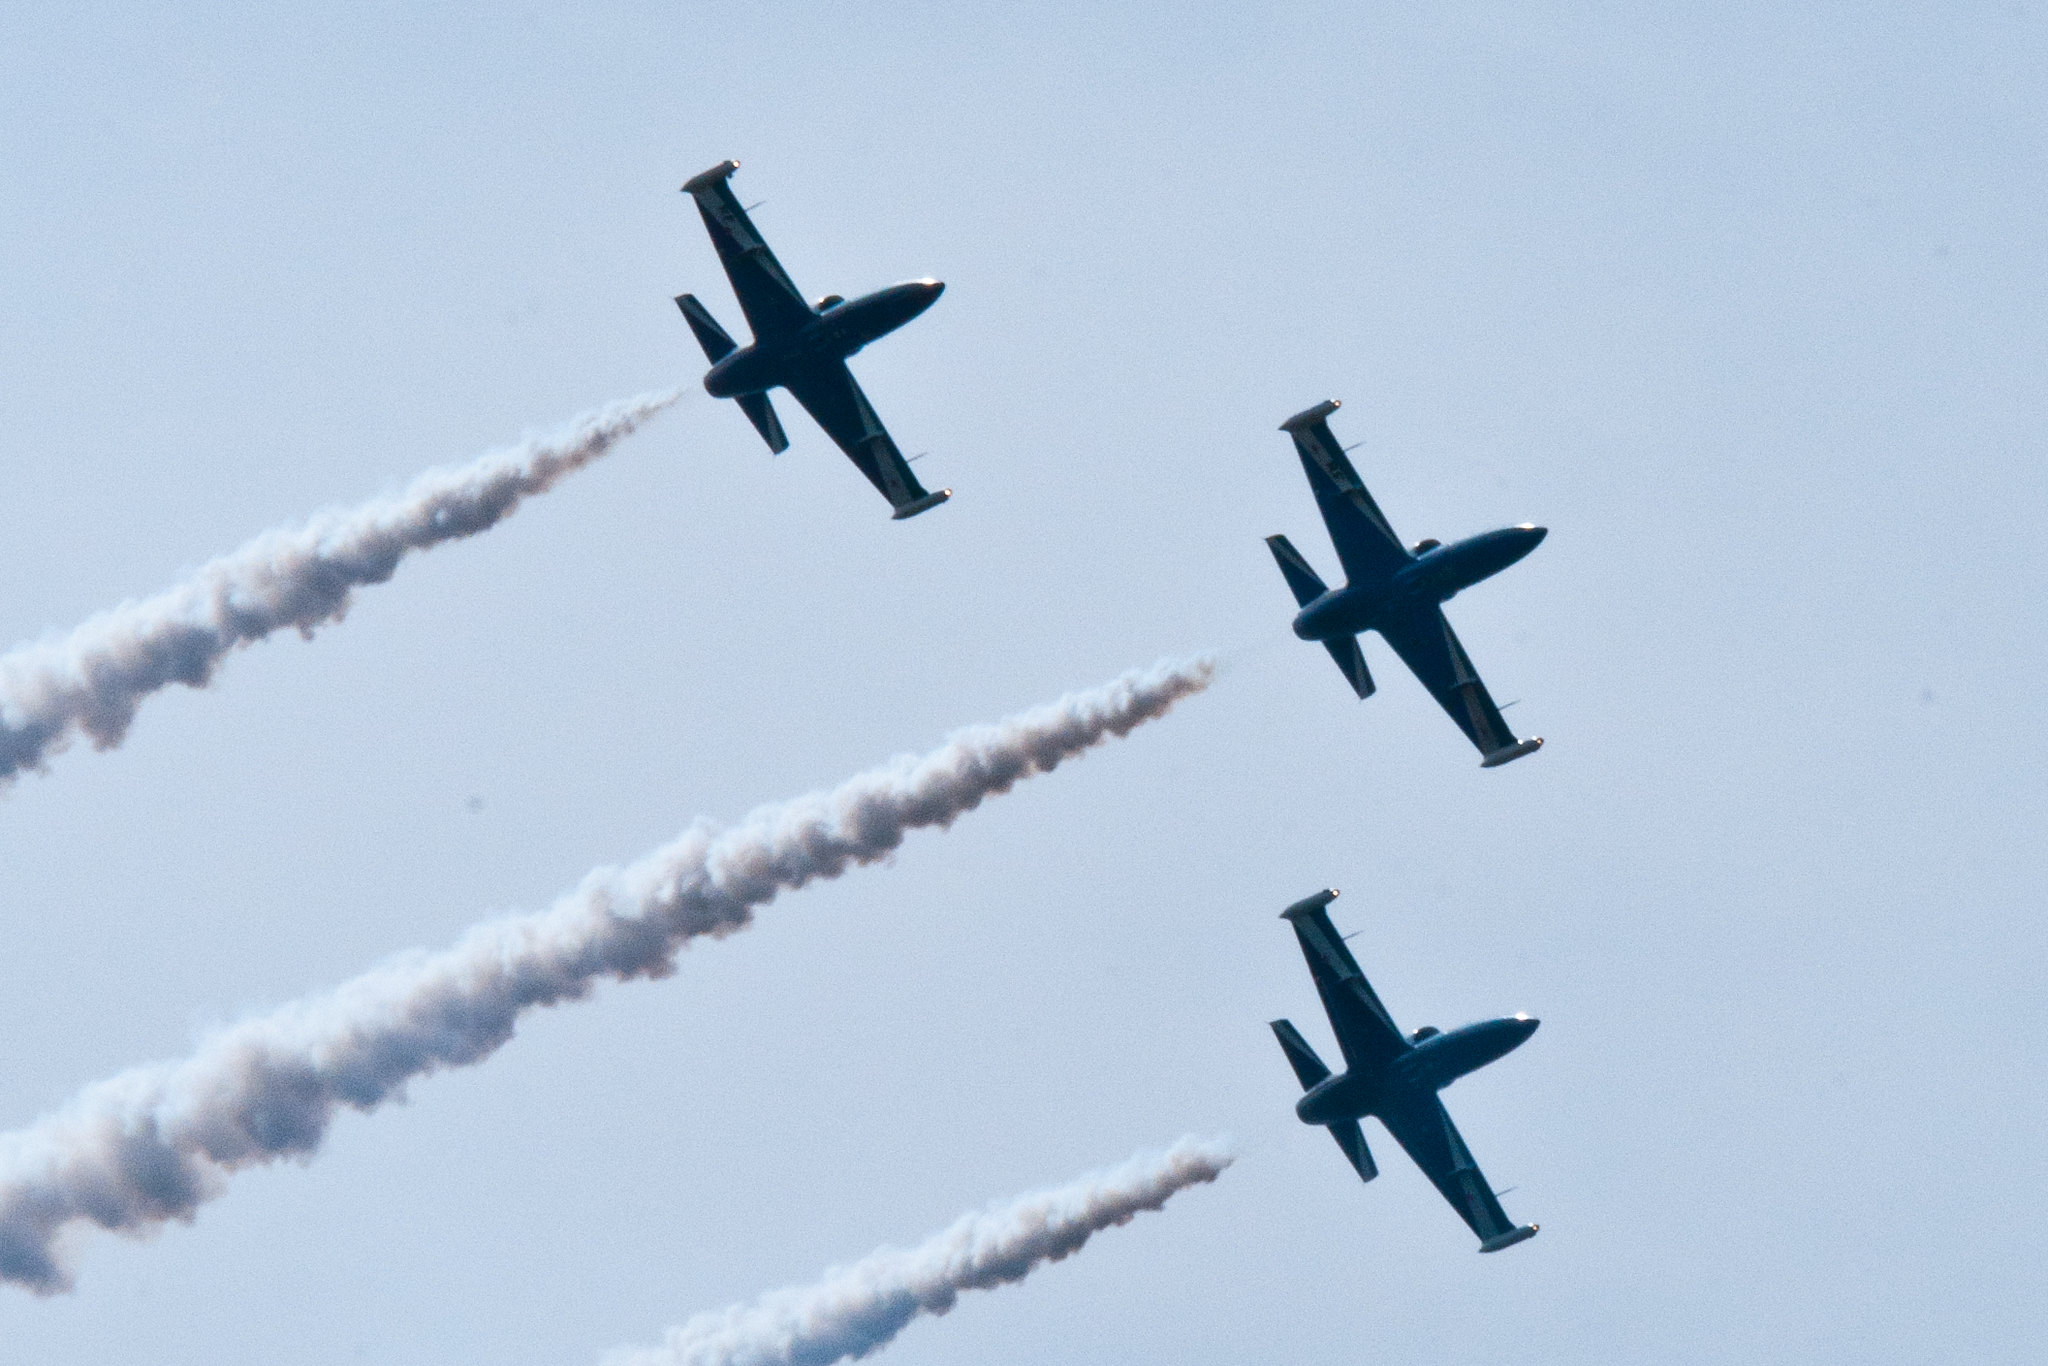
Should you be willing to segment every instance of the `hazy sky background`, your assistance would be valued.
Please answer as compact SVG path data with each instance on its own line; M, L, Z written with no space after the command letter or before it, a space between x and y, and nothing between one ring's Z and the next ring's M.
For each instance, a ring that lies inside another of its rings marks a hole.
M1162 654L1217 648L1227 667L1209 696L840 882L784 898L743 936L689 950L678 973L535 1018L486 1066L421 1082L407 1107L343 1119L318 1159L259 1173L153 1243L87 1239L73 1296L0 1295L0 1360L45 1363L581 1363L680 1321L1191 1131L1234 1133L1244 1157L1222 1180L886 1348L889 1362L2032 1361L2042 1333L2045 745L2035 718L2048 504L2048 18L2035 6L921 6L411 7L270 7L10 7L0 23L0 419L7 481L0 642L59 630L277 525L644 389L692 385L678 409L490 534L409 563L318 640L279 639L232 658L215 688L154 699L118 752L71 751L0 799L0 1129L14 1129L121 1066L184 1053L196 1033L554 895L707 815L729 819ZM1409 539L1536 520L1553 531L1536 555L1448 608L1478 666L1542 754L1493 773L1375 638L1371 702L1286 630L1292 603L1259 538L1284 530L1326 574L1335 562L1279 420L1331 395L1360 471ZM1490 1258L1375 1125L1383 1179L1361 1188L1329 1140L1292 1119L1295 1085L1264 1021L1286 1013L1322 1048L1329 1034L1279 908L1328 883L1364 967L1406 1028L1529 1010L1542 1032L1445 1098L1487 1174L1540 1239ZM955 501L905 525L788 401L791 451L771 460L738 411L694 389L705 364L669 297L690 289L737 331L737 309L680 181L731 155L741 197L801 289L849 294L927 273L949 283L937 308L853 362L900 444Z

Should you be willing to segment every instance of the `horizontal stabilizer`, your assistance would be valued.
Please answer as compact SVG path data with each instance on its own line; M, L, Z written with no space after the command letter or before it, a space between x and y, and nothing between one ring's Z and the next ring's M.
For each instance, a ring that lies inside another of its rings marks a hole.
M710 362L715 365L736 349L736 343L720 326L704 306L693 295L684 294L676 297L676 302Z
M1361 700L1369 697L1375 692L1375 685L1367 668L1357 636L1327 639L1324 645Z
M1363 1181L1371 1182L1379 1173L1367 1146L1359 1121L1352 1120L1332 1124L1327 1126L1332 1136L1355 1168Z
M1281 1019L1269 1023L1304 1091L1311 1089L1329 1077L1330 1071L1289 1020Z
M761 392L737 396L736 402L763 438L772 454L779 454L786 450L789 443L767 393Z
M1531 1224L1518 1227L1482 1241L1479 1250L1482 1254L1497 1252L1534 1237L1539 1231L1539 1225Z
M1274 535L1265 539L1299 606L1304 607L1327 592L1325 584L1284 535Z
M897 506L892 516L892 520L904 520L930 510L947 501L952 495L952 489L942 489Z
M1499 766L1536 752L1544 743L1543 737L1532 737L1495 750L1483 756L1481 768L1490 768Z

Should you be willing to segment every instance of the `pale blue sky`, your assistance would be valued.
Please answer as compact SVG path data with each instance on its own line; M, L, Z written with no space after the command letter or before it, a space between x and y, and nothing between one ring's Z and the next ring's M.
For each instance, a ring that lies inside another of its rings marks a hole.
M343 1121L313 1164L258 1173L152 1244L92 1239L69 1298L0 1293L0 1360L46 1363L579 1363L680 1320L1191 1130L1236 1134L1245 1156L1220 1182L886 1348L889 1362L2029 1362L2041 1337L2043 875L2048 750L2034 721L2048 506L2048 16L2025 6L1333 6L1047 6L992 15L955 6L185 7L20 7L0 17L0 422L11 516L0 549L0 641L56 630L291 519L649 387L694 386L678 410L493 533L409 564L317 641L277 640L232 659L214 689L153 700L119 752L71 752L0 800L0 1128L14 1128L122 1065L181 1053L201 1027L311 990L644 851L700 814L729 817L1168 652L1223 650L1222 680L1180 713L906 847L896 864L786 898L745 935L686 953L680 972L535 1019L485 1067L420 1083L410 1106ZM1450 605L1468 649L1542 755L1492 773L1375 640L1370 703L1286 631L1291 602L1259 539L1278 530L1334 566L1279 420L1330 395L1361 472L1411 539L1533 520L1553 530L1534 557ZM1359 957L1404 1026L1530 1010L1546 1023L1526 1048L1446 1094L1481 1164L1542 1238L1487 1259L1390 1142L1371 1188L1289 1113L1295 1086L1263 1023L1281 1013L1329 1037L1278 909L1330 882ZM739 319L680 181L727 156L781 261L812 295L937 275L947 296L854 364L899 441L955 502L903 525L791 404L791 452L771 461L738 413L693 389L704 365L669 297L687 288Z

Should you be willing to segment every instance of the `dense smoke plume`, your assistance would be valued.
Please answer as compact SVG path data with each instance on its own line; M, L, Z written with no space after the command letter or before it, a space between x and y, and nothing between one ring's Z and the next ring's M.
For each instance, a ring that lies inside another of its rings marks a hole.
M1074 1254L1097 1232L1163 1206L1172 1195L1193 1185L1213 1181L1233 1160L1219 1143L1185 1138L1163 1153L1141 1154L1116 1169L1091 1175L1060 1188L1030 1194L967 1216L912 1250L884 1247L851 1265L832 1269L816 1284L782 1289L722 1311L701 1313L668 1332L660 1347L616 1350L605 1358L604 1366L820 1366L876 1351L922 1314L946 1314L963 1290L990 1288L1021 1280L1039 1265Z
M1208 685L1214 666L1202 658L1154 665L1000 722L962 730L924 757L906 755L828 790L758 809L730 830L701 823L627 867L598 869L548 911L483 922L447 950L403 957L339 987L212 1034L185 1060L137 1068L99 1083L24 1130L0 1135L0 1280L48 1293L69 1287L57 1244L65 1230L84 1225L135 1233L190 1216L238 1169L317 1151L339 1106L369 1110L393 1098L414 1077L482 1060L509 1039L522 1012L586 996L599 980L665 976L689 940L740 930L775 895L889 856L913 828L944 827L988 798L1158 716Z
M600 457L681 393L643 395L582 416L563 428L457 466L427 470L402 492L348 509L319 514L299 527L266 532L167 590L96 614L65 635L0 654L0 784L41 765L80 732L102 751L120 744L144 698L174 683L203 687L227 653L288 627L307 634L346 615L354 588L387 581L406 555L486 530L510 515L524 501Z

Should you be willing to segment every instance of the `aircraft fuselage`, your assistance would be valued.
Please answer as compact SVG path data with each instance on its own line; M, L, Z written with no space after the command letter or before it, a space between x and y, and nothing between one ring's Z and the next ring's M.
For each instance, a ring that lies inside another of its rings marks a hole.
M1305 1124L1324 1125L1371 1116L1383 1107L1442 1090L1459 1078L1494 1061L1521 1045L1537 1029L1539 1022L1526 1016L1514 1016L1471 1024L1452 1031L1432 1034L1411 1045L1377 1074L1365 1075L1350 1071L1331 1076L1305 1093L1297 1103L1296 1114Z
M1293 632L1302 640L1319 641L1352 636L1374 627L1383 616L1408 611L1419 605L1437 606L1473 584L1498 573L1528 555L1547 536L1547 529L1526 524L1487 532L1447 545L1436 545L1418 554L1388 578L1373 584L1348 583L1305 604L1294 619Z
M899 283L850 301L829 297L813 308L813 320L785 335L761 339L736 350L713 365L702 381L707 392L715 398L732 398L765 391L780 385L791 368L822 361L842 360L860 351L865 345L905 325L933 305L945 288L942 282L928 279Z

